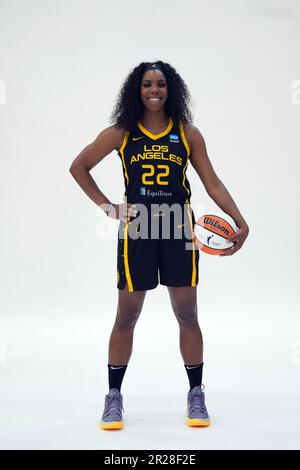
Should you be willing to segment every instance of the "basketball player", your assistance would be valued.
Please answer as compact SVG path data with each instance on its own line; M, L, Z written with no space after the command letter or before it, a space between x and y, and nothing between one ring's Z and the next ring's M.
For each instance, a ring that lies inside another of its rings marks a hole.
M101 429L121 429L123 425L123 397L121 393L121 384L131 356L134 329L142 308L147 290L154 289L159 283L167 286L172 308L179 325L180 337L180 349L189 382L189 390L187 394L187 424L191 426L208 426L211 421L206 408L202 382L203 358L203 341L197 315L197 295L199 252L193 240L194 213L190 205L191 189L186 174L188 162L192 164L209 195L222 210L233 218L239 230L230 240L235 242L233 247L223 252L221 256L231 255L241 248L249 232L248 226L226 188L215 172L207 154L204 138L197 127L193 125L189 107L190 97L186 84L174 68L167 63L158 61L154 63L142 62L131 71L122 87L111 118L112 125L104 129L71 163L70 172L86 194L112 218L119 220L117 267L118 304L116 316L109 343L108 360L109 391L105 398L104 410L100 424ZM101 191L90 174L91 169L114 150L119 154L125 183L124 204L113 204ZM169 208L174 205L182 211L178 218ZM170 229L167 237L163 236L165 220ZM153 237L149 235L153 228L157 229ZM145 227L149 236L138 235L146 232Z

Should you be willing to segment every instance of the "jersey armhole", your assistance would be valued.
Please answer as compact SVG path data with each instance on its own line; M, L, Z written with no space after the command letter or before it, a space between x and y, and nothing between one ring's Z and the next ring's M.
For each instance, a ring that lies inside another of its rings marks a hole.
M128 140L129 135L129 131L126 131L124 136L123 139L122 143L118 151L121 155L122 153L123 152Z
M124 150L128 140L129 136L129 131L126 131L124 136L122 144L118 152L121 157L124 171L124 175L126 179L127 184L128 186L129 180L128 173L127 171L125 158L124 154Z
M128 139L129 133L130 135L129 131L128 131L124 129L125 133L124 132L122 140L121 145L115 147L114 150L116 150L119 155L120 153L121 148L123 151ZM125 141L125 145L124 144Z
M180 121L179 124L179 129L182 140L187 151L187 156L189 157L191 152L190 149L189 145L186 139L183 127L182 121Z

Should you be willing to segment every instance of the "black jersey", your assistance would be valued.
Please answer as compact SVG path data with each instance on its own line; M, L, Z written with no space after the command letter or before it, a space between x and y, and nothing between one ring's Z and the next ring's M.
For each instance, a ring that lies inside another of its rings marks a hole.
M186 170L190 153L190 149L184 134L182 123L181 121L178 127L174 125L173 121L170 117L167 128L158 135L153 134L143 127L139 120L135 129L131 132L126 131L123 141L118 153L122 161L122 165L125 185L124 202L126 197L128 203L157 204L167 203L168 204L179 203L184 204L190 202L191 192L190 185L186 176Z

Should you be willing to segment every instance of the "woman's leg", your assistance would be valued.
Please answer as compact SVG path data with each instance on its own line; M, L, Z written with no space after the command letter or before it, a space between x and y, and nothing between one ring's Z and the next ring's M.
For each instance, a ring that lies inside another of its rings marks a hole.
M128 364L132 352L133 336L134 328L141 311L147 291L140 291L128 292L127 283L123 289L118 289L118 299L117 312L115 321L110 338L108 360L109 364L118 365L124 365Z
M180 349L184 362L190 385L190 389L187 396L187 424L191 426L210 426L210 418L206 409L204 393L202 389L203 349L203 340L197 317L197 288L189 286L187 287L168 287L169 292L174 313L178 321L180 332Z
M119 429L123 428L123 420L122 416L123 404L123 397L120 392L123 378L132 352L133 335L134 327L141 312L145 296L147 291L140 291L128 292L127 283L123 289L118 289L118 297L117 314L110 338L109 345L108 365L109 383L109 393L105 398L105 403L104 410L100 424L101 429Z
M197 316L197 287L188 286L186 287L168 287L171 302L173 310L179 325L180 333L180 351L185 364L190 365L203 363L203 340Z

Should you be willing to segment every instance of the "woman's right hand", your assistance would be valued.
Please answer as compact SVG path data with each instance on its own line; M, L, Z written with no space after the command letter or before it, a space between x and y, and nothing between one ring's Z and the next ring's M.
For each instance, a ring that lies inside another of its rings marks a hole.
M123 203L119 204L113 204L108 214L109 217L114 219L118 219L124 223L126 224L128 222L127 217L128 216L132 217L136 217L138 211L137 210L135 205L134 204L126 203Z

